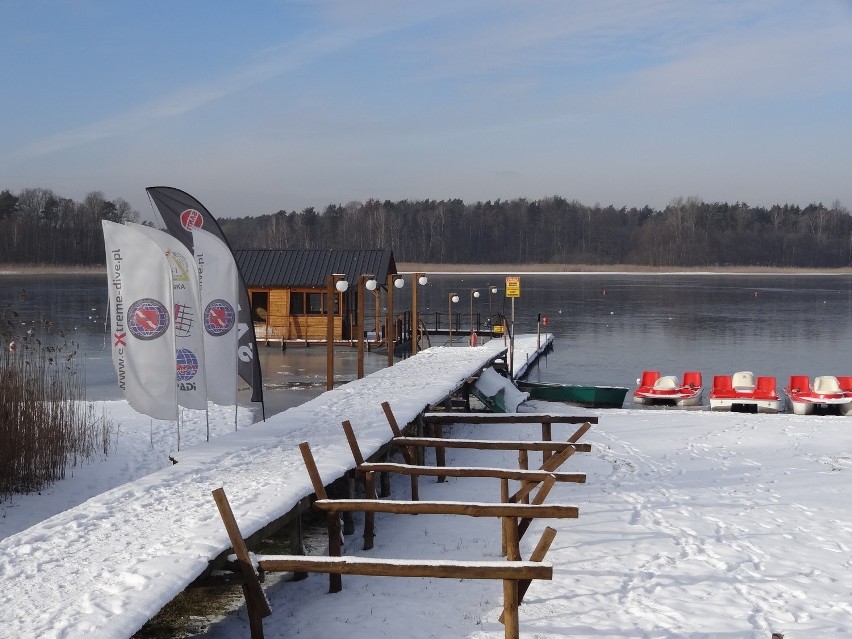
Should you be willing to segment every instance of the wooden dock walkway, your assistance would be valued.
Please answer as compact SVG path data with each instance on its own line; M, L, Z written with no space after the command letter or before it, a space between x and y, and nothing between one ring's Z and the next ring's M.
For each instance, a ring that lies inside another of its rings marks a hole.
M340 387L250 427L175 454L178 464L107 492L17 534L0 540L0 575L6 592L27 591L27 604L11 607L0 592L0 634L12 637L127 638L208 569L231 545L210 499L211 491L223 485L231 496L231 505L246 538L306 506L313 491L297 443L309 440L319 462L319 472L326 485L353 469L352 455L340 424L349 419L367 458L387 445L392 436L380 402L389 401L401 425L415 420L425 409L438 404L505 352L502 340L493 340L479 347L435 347L373 374ZM516 338L516 353L537 351L535 335ZM533 357L515 357L525 367Z

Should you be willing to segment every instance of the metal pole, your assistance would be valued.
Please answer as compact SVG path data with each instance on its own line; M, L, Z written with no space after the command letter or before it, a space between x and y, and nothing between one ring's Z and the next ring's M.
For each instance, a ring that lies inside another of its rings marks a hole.
M386 321L387 326L386 331L387 346L388 350L387 357L387 366L393 366L394 360L395 332L395 325L393 305L393 293L395 274L388 274L387 279L387 303L388 307Z
M511 314L510 331L509 354L509 369L508 373L510 379L513 379L514 346L514 334L515 312L515 298L511 297Z
M327 280L326 303L327 325L326 337L327 351L327 370L326 374L327 380L327 390L333 389L334 383L334 358L333 347L334 335L333 304L332 299L335 289L335 275L330 275Z
M418 313L417 292L420 276L425 277L425 273L420 273L416 272L412 274L412 305L411 318L412 316L411 354L414 355L418 352L419 347L418 330Z
M363 378L364 373L364 299L367 294L366 282L374 276L362 274L359 279L359 283L357 291L357 379Z

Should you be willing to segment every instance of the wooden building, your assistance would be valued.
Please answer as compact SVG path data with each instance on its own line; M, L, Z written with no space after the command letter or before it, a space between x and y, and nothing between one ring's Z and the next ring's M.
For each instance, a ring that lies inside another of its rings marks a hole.
M357 294L365 294L365 308L373 307L369 300L374 295L368 291L358 289L361 275L373 275L378 284L377 292L384 287L388 276L398 273L391 250L296 250L254 249L234 251L235 258L249 293L257 341L326 341L329 309L333 314L335 340L348 340L357 338L352 333L352 327L357 324ZM345 293L335 291L329 304L327 289L329 277L341 273L350 285Z

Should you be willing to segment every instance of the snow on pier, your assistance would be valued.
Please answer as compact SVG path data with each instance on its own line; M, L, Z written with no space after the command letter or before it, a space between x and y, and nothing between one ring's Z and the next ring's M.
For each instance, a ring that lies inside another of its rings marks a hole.
M380 404L388 400L400 424L407 424L428 406L440 402L505 350L502 340L493 340L479 347L436 347L272 417L266 421L175 454L178 464L117 487L0 541L0 635L12 637L129 637L208 568L209 562L231 547L211 496L213 489L224 486L243 534L248 536L291 510L301 499L313 492L297 443L309 441L324 482L334 481L353 466L352 456L340 423L349 419L366 457L390 441L392 434ZM538 351L536 335L516 338L514 370L527 366L530 353ZM541 350L551 338L541 337Z

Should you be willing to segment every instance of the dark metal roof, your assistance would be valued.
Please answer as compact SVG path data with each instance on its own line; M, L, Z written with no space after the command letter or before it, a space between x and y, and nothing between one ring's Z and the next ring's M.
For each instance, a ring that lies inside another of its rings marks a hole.
M297 250L251 249L234 251L235 259L247 287L266 288L320 287L326 286L328 276L337 273L345 274L347 281L353 284L361 274L374 275L381 286L385 283L388 274L397 273L395 262L391 251L379 249L371 250Z

